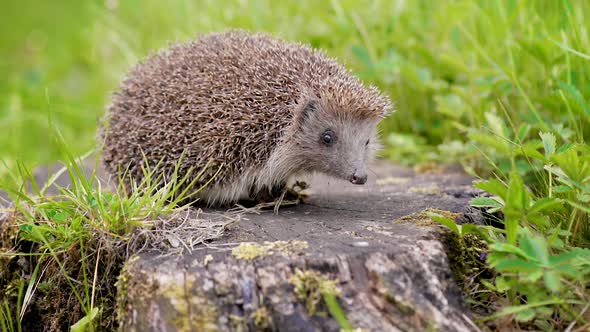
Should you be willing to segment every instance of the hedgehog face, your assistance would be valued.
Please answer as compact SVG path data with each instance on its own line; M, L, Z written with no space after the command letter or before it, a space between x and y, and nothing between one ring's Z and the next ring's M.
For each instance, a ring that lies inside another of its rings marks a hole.
M303 109L299 121L299 129L296 138L296 144L300 153L299 160L304 161L306 170L321 172L339 178L347 180L354 184L364 184L367 180L367 165L374 155L378 147L376 126L380 119L362 119L352 116L353 112L325 107L318 101L310 100Z

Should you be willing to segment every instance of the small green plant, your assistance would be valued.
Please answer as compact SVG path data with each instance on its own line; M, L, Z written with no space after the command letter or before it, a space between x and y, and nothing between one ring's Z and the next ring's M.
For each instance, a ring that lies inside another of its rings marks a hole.
M127 256L141 247L141 231L154 227L154 223L185 208L180 202L191 202L187 191L203 173L199 173L188 182L188 175L180 179L173 174L165 183L155 169L145 169L143 181L133 183L131 192L126 192L123 183L111 189L96 175L96 163L89 174L82 160L72 156L61 141L66 162L64 168L54 175L42 187L36 180L31 170L20 164L16 172L12 174L13 183L3 185L13 197L12 216L5 222L15 229L15 236L0 244L1 269L9 270L15 260L22 259L28 261L23 270L14 272L24 276L11 282L18 284L18 292L11 291L10 280L2 280L0 284L0 325L4 331L21 331L25 325L30 329L33 323L26 318L30 312L51 312L51 316L42 316L42 327L57 330L70 326L71 331L90 331L100 327L115 327L114 314L115 280ZM54 182L64 171L69 177L69 187L58 186Z
M502 228L486 226L457 225L451 220L438 216L433 216L434 220L444 224L460 236L475 232L482 234L488 244L487 263L497 274L493 281L483 281L489 289L504 297L505 303L497 313L485 319L489 320L509 315L521 323L528 323L542 329L560 329L570 324L578 323L584 325L589 323L583 318L590 298L590 250L587 245L590 210L587 206L590 189L590 154L587 146L580 144L564 144L559 147L554 133L540 132L538 141L531 140L524 144L509 143L503 154L512 160L513 167L504 180L500 178L476 182L475 186L491 194L491 197L478 197L471 200L472 205L483 209L489 214L502 214ZM535 173L536 180L529 187L524 184L523 177ZM530 167L524 169L516 167L515 158L526 160ZM497 142L491 146L497 147Z
M11 305L8 300L5 299L0 307L0 326L3 332L20 332L23 330L22 325L22 317L13 317L13 312ZM27 308L22 304L24 297L23 291L25 284L21 278L19 281L18 293L16 294L17 300L16 306L14 312L14 314L19 314L23 312L23 308ZM29 285L34 285L34 278L31 278Z

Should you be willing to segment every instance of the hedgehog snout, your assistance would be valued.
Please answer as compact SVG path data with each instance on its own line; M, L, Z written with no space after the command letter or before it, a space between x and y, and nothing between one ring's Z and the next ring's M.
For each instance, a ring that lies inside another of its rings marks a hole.
M365 171L355 170L353 174L350 176L349 180L352 184L356 184L361 185L366 183L368 177Z

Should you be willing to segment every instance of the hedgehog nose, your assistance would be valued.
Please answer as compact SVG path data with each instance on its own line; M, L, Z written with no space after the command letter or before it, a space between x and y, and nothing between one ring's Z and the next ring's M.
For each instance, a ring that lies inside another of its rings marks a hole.
M361 185L366 183L367 179L367 174L355 170L355 171L352 176L351 174L350 181L353 184L357 184Z

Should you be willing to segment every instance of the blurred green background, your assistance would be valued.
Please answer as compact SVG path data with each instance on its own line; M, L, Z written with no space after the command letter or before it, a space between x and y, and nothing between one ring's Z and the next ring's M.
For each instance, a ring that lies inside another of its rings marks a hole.
M62 131L72 151L83 154L95 145L95 129L113 90L129 68L149 52L166 46L167 42L193 38L198 33L234 27L271 32L286 39L302 41L325 49L343 62L366 81L375 83L394 99L397 112L382 125L386 146L385 155L406 164L428 161L462 161L470 171L482 171L490 158L502 164L498 146L478 147L478 143L493 143L494 136L520 132L524 138L536 136L536 130L553 130L561 140L582 141L589 132L590 111L586 99L590 94L588 58L587 16L590 12L588 1L515 0L511 1L478 0L432 1L428 0L346 1L198 1L120 0L92 1L58 0L54 1L8 0L0 5L3 14L0 23L0 157L4 162L0 170L21 160L28 164L41 164L60 159L58 148L52 139L49 120Z
M168 42L188 40L201 33L230 27L269 32L284 38L308 43L339 59L364 80L378 85L395 103L396 112L382 123L383 156L400 163L428 170L446 162L460 162L468 173L489 180L474 184L494 197L478 197L470 203L491 213L502 212L499 222L504 224L486 239L490 249L487 262L501 274L485 287L500 297L479 290L469 293L485 307L503 307L520 322L535 320L536 327L546 330L561 330L588 310L590 268L590 145L586 142L590 134L590 0L375 0L284 1L94 0L15 1L3 0L0 8L0 181L22 160L28 167L64 159L62 146L56 142L54 126L63 134L69 151L79 155L96 147L95 132L112 92L130 67L151 52L166 46ZM445 224L458 232L459 228L449 219Z

